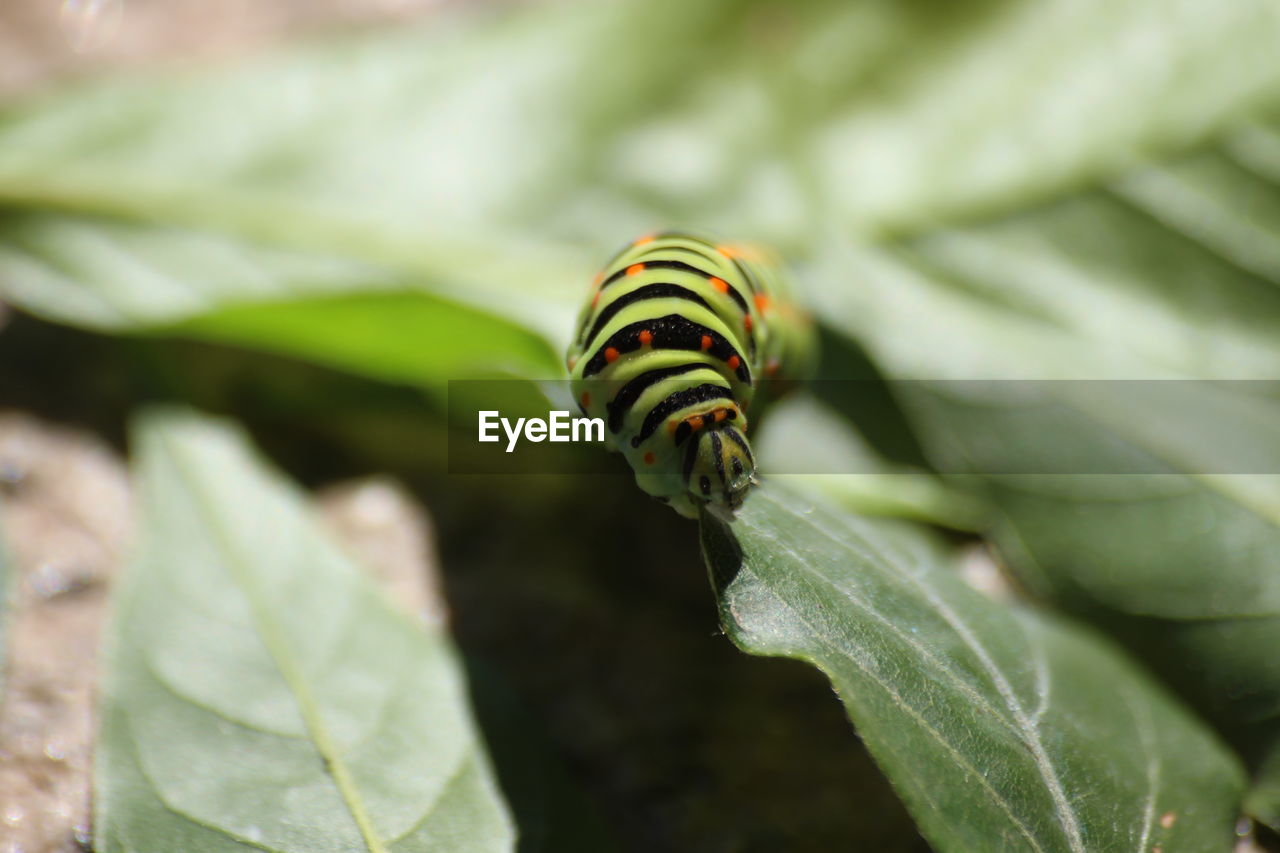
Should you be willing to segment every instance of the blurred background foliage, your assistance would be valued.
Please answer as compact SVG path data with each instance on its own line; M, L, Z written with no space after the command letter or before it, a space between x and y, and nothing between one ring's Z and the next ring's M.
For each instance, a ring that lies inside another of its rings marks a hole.
M436 518L454 634L467 660L501 686L475 701L514 812L523 810L511 779L491 715L520 704L520 727L545 733L548 755L626 850L727 850L927 849L815 673L792 663L746 658L719 641L695 531L618 478L446 476L446 381L472 377L556 378L573 317L595 268L618 243L655 227L692 227L771 244L786 255L821 326L824 379L1277 379L1280 356L1280 11L1264 0L777 2L444 3L330 12L363 25L337 33L327 6L297 15L318 30L302 43L245 51L289 16L233 8L176 28L172 45L213 44L235 56L139 60L131 44L153 3L90 3L49 29L80 53L18 37L0 121L0 296L16 310L0 337L0 401L86 426L123 446L127 420L147 402L181 402L241 419L270 457L306 485L381 470L409 482ZM1254 781L1243 810L1276 828L1280 810L1280 479L1206 474L1201 447L1163 441L1156 423L1121 423L1106 408L1080 413L1057 385L1035 400L840 394L827 382L822 407L841 423L819 441L804 416L769 437L778 454L805 444L833 454L853 424L883 477L823 486L848 508L941 523L951 545L982 534L1028 599L1057 606L1119 640L1232 743ZM1206 389L1205 411L1257 404L1239 439L1274 448L1275 393ZM1142 464L1153 476L1046 478L1042 471L1066 443L1104 467ZM904 468L948 471L947 482L894 476ZM34 5L15 5L10 21L43 21ZM61 51L68 81L42 81ZM96 77L112 52L130 67ZM966 849L933 829L928 838L943 849Z

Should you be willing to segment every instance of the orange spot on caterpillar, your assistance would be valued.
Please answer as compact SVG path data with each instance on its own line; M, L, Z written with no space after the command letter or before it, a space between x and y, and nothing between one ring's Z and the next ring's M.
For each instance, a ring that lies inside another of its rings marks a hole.
M653 452L648 452L644 455L643 459L646 465L652 465L656 462L656 458Z
M669 435L674 435L681 421L676 420L672 420L668 422L667 427Z
M640 237L634 241L633 246L639 246L653 242L655 238L651 233Z
M581 396L581 405L584 410L588 408L590 404L590 393L584 391Z
M1177 815L1176 812L1170 811L1162 815L1159 822L1162 828L1169 829L1173 827L1177 819Z
M646 346L651 344L653 339L652 333L648 330L642 330L638 336L639 343Z
M711 277L709 280L709 284L720 293L724 294L728 292L728 285L726 281L717 277Z
M606 363L613 363L619 356L619 351L613 347L608 347L604 352Z
M704 420L702 416L693 416L688 421L692 430L696 431L701 429L704 424Z
M741 363L740 359L737 355L733 355L726 361L726 365L732 370L737 370L737 369Z
M605 272L601 271L596 273L592 281L593 286L598 287L604 279L604 273Z
M631 276L637 275L645 270L645 263L635 263L626 268L626 275Z
M705 335L701 337L701 350L706 351L710 349L712 345L712 339L710 335Z
M723 256L730 259L736 258L740 254L736 248L727 245L716 246L718 252Z
M727 417L728 412L724 409L717 409L714 414L714 419L717 423L723 420Z
M750 333L753 329L753 321L751 315L746 315L744 318L744 328L746 332Z
M600 297L600 291L597 290L594 294L592 298L591 304L592 308L596 307L599 301Z
M567 366L569 371L573 370L578 360L576 357L570 356L567 360Z
M765 313L769 311L771 307L771 300L766 294L757 294L754 299L756 307L761 313Z

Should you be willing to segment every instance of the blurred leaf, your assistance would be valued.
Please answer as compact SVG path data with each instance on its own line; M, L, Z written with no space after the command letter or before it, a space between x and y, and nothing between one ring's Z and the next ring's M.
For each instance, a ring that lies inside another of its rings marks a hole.
M468 712L464 681L447 637L430 633L392 610L363 576L320 536L293 490L258 465L239 433L219 422L172 415L147 420L138 431L138 475L145 516L140 553L116 597L96 771L96 845L101 851L216 850L328 851L505 850L513 846L513 830Z
M966 228L942 227L918 238L875 246L832 246L809 278L822 318L840 331L855 334L893 375L934 379L1026 378L1035 379L1271 379L1280 374L1280 243L1280 126L1257 125L1224 137L1221 147L1164 165L1141 168L1112 183L1007 217ZM1246 157L1241 152L1265 138L1275 140L1274 150L1259 146ZM856 282L856 287L820 287L827 281Z
M1037 382L1034 394L1002 393L997 381L972 394L926 393L910 382L898 385L920 438L940 471L973 473L961 482L1002 512L994 536L1027 585L1101 621L1214 719L1260 771L1261 785L1250 801L1254 814L1280 826L1280 638L1280 443L1280 399L1259 383L1115 382L1110 380L1275 379L1280 376L1280 213L1280 136L1271 126L1255 125L1227 137L1221 147L1169 165L1138 170L1109 187L978 227L947 229L892 245L833 253L826 269L859 282L858 289L820 291L826 320L863 343L887 372L901 379L977 378L1097 379L1101 382Z
M941 851L996 850L1063 851L1150 849L1229 851L1243 780L1235 758L1198 721L1111 646L1072 626L1027 609L998 606L962 583L919 529L856 518L779 490L762 488L748 502L731 528L708 516L703 525L703 547L720 595L721 619L734 642L750 653L801 658L821 668L831 679L859 732L911 810L929 841Z
M785 4L760 0L720 0L702 4L632 1L608 4L537 4L499 12L460 8L432 15L431 25L288 51L227 69L115 79L12 106L0 118L0 201L47 213L0 227L0 295L67 321L124 328L179 321L223 304L362 289L386 277L527 325L557 344L566 340L584 283L608 248L648 227L683 223L772 240L800 252L828 232L878 234L1019 204L1116 169L1151 151L1186 148L1280 93L1280 11L1264 0L1208 5L1192 0L1055 0L1033 4L1001 0Z
M239 344L288 354L381 379L442 389L447 379L503 371L534 377L557 377L563 370L560 359L535 330L413 285L368 265L341 259L266 248L181 229L95 223L87 219L29 215L0 220L0 293L51 319L107 330L130 330Z
M11 610L15 593L16 573L12 566L5 530L4 506L0 504L0 701L2 703L7 685L9 645L9 627ZM2 478L4 472L0 472Z
M828 219L882 224L972 210L1114 169L1154 149L1185 147L1277 92L1280 76L1273 48L1280 31L1280 12L1263 0L1208 7L1193 0L1054 0L1030 5L1002 0L790 4L764 0L714 0L694 8L678 0L610 4L542 4L517 10L444 10L423 26L283 53L227 70L112 81L11 108L0 141L4 195L31 203L304 240L327 251L342 234L349 254L371 240L413 256L424 238L441 247L440 235L484 237L496 228L526 234L530 215L581 228L613 244L619 223L678 211L704 223L745 217L794 233ZM797 200L781 213L755 202ZM821 211L796 194L812 194L832 207ZM663 44L663 62L655 62L652 44Z
M12 213L0 219L0 260L6 296L29 310L53 320L109 331L162 326L216 310L226 304L273 302L310 295L330 297L355 290L386 289L395 281L377 267L327 254L309 254L268 247L220 235L173 227L150 227L83 216L62 216L43 213Z
M932 523L961 530L979 530L984 512L977 500L948 488L932 473L890 465L875 453L835 412L805 392L783 400L772 408L751 443L765 478L785 482L789 488L816 492L853 512L865 515L896 517Z
M369 293L223 309L158 332L255 346L305 358L318 363L344 368L380 379L427 386L443 392L448 378L482 377L499 370L530 377L553 377L563 370L560 359L540 337L511 322L422 293Z

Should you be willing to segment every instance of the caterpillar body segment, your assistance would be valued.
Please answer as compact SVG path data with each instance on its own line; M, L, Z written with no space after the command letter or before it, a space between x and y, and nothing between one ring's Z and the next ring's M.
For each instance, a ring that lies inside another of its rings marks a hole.
M779 266L758 250L674 232L643 237L625 247L596 278L567 356L575 400L586 415L605 419L607 447L625 455L641 488L691 518L704 506L730 513L740 507L756 477L756 462L748 440L748 410L764 385L781 386L802 377L811 366L814 348L808 319L792 302Z

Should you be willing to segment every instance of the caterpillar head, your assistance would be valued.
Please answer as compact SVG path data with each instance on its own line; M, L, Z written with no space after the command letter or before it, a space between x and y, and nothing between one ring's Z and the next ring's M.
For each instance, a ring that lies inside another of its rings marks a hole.
M722 515L730 516L741 506L752 485L757 482L755 461L744 434L737 424L724 422L692 434L685 449L684 467L686 492L684 497L693 516L702 505Z

